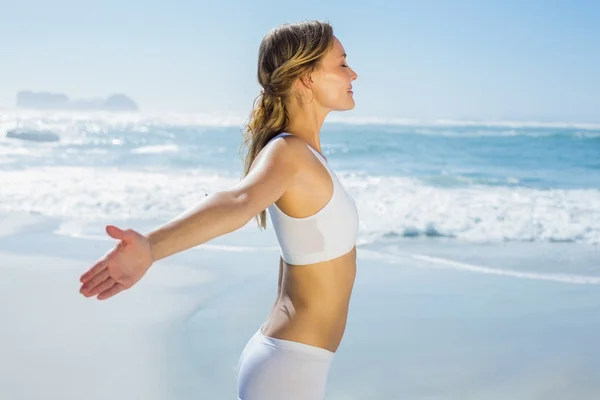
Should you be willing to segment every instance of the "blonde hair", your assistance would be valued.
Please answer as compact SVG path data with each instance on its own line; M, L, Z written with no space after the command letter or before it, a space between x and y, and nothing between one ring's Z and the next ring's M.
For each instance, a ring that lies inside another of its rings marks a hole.
M244 129L244 136L243 147L248 148L244 161L244 177L248 174L251 166L257 155L273 137L286 130L289 123L289 117L285 105L286 100L292 95L294 81L299 78L315 70L318 66L323 57L332 46L334 41L333 29L329 23L318 21L310 21L292 24L284 24L270 31L263 39L259 48L257 77L262 89L260 94L255 100L249 120ZM256 217L260 228L266 228L266 211L262 210Z

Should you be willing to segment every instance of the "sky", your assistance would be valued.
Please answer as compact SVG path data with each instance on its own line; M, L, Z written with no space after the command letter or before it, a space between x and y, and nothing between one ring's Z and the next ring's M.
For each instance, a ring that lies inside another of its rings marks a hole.
M356 107L344 115L354 118L409 119L431 120L438 119L500 121L600 122L600 1L513 0L479 1L328 0L282 1L261 0L207 1L106 0L102 1L44 0L1 0L0 46L3 50L0 66L0 108L14 108L17 91L24 90L62 92L79 99L105 97L114 93L123 93L133 98L143 111L156 112L174 111L218 115L247 115L260 88L255 77L259 43L268 31L280 24L316 19L330 22L348 54L348 63L359 75L353 84Z

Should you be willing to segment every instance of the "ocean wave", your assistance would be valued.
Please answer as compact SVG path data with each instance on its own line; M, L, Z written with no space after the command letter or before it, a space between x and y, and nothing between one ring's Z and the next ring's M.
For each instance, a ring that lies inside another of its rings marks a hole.
M392 264L400 264L407 258L424 262L428 267L450 269L469 272L492 275L497 275L514 278L557 282L561 283L591 285L596 285L600 284L600 276L596 276L573 274L536 272L529 272L498 268L494 268L457 261L440 257L435 257L413 253L402 253L392 254L381 252L361 249L360 256L367 259L380 261Z
M561 241L600 244L600 190L546 190L517 187L504 187L474 186L462 188L446 188L429 186L414 178L364 176L348 173L341 176L349 190L353 193L360 211L361 219L361 232L363 239L368 241L387 240L391 237L447 237L476 242L505 241L540 241L544 242Z
M153 172L129 171L116 168L81 167L41 167L34 170L3 171L0 177L0 185L3 189L0 193L0 211L22 211L51 216L90 220L96 220L109 218L156 219L170 219L205 197L205 195L231 186L240 180L210 171L197 170Z
M355 198L360 214L360 242L385 241L395 237L445 237L474 242L508 241L573 242L600 245L600 190L545 190L529 188L476 186L456 188L448 188L429 186L415 178L372 176L349 173L339 173L340 178ZM167 170L135 171L112 168L84 167L41 167L36 169L3 171L0 177L0 211L25 211L44 215L84 219L130 218L137 219L171 219L202 199L206 194L229 188L239 182L239 177L208 170L193 169L182 171Z

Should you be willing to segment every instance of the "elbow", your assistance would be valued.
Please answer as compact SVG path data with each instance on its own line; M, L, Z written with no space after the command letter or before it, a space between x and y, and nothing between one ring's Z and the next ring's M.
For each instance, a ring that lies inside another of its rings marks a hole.
M231 213L235 220L235 230L243 227L253 219L260 211L256 211L256 206L249 195L250 194L244 193L231 193L227 193L230 197L231 204L233 205L233 209Z

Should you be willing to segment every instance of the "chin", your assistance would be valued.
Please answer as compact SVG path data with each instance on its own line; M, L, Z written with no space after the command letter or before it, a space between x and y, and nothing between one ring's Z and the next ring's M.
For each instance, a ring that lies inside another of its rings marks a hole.
M345 111L352 110L355 108L355 102L353 101L341 110Z
M350 101L346 101L341 104L338 104L334 107L332 107L332 110L337 111L346 111L351 110L355 108L355 104L354 100L351 99Z

